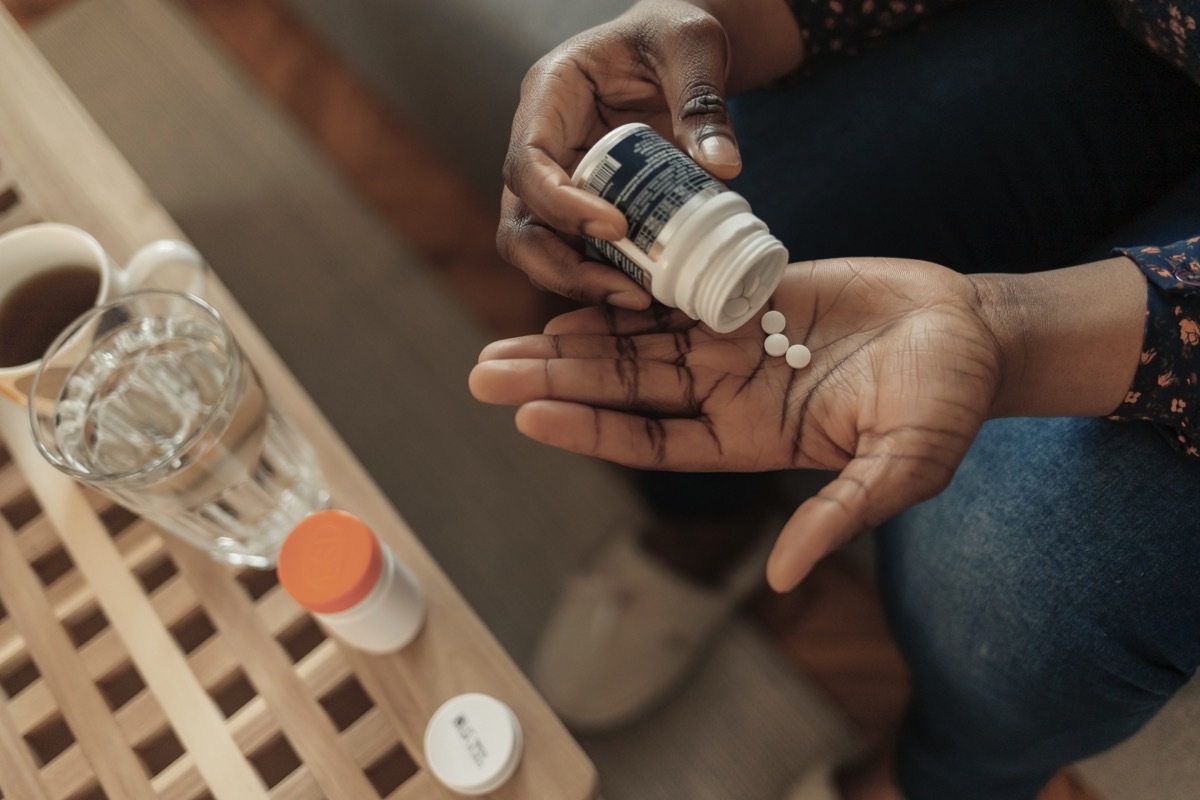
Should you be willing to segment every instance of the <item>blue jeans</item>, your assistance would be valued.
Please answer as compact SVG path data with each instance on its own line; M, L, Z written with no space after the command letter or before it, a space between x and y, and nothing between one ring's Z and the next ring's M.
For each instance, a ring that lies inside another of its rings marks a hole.
M1102 2L1007 0L969 3L865 55L819 65L807 78L738 99L734 120L747 166L735 186L786 243L794 259L863 255L923 258L965 271L1024 271L1058 267L1102 257L1112 245L1166 243L1200 233L1200 88L1161 63L1121 30ZM1200 667L1200 462L1181 458L1148 424L1086 419L1008 419L987 423L947 491L886 524L878 534L879 583L891 627L912 672L915 695L899 735L897 773L908 800L1031 800L1060 766L1109 747L1136 731Z

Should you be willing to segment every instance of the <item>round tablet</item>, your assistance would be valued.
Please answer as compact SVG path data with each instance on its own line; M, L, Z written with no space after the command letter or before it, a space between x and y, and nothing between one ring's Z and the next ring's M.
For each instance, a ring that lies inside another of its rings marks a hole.
M745 283L744 279L740 279L730 290L728 296L732 298L737 297L742 297L745 293Z
M759 288L761 281L761 277L758 271L755 271L744 284L744 290L743 294L748 298L752 298Z
M761 321L762 328L766 334L778 334L782 332L786 326L786 320L784 315L780 311L772 310L764 314Z
M787 348L785 356L788 365L796 369L800 369L808 366L811 361L812 357L811 351L804 344L794 344Z
M772 356L781 356L785 354L789 347L789 341L786 336L780 333L774 333L766 337L764 344L764 348L767 353Z
M750 309L750 302L746 298L739 296L731 298L725 302L723 310L726 316L734 318L739 317L747 313Z

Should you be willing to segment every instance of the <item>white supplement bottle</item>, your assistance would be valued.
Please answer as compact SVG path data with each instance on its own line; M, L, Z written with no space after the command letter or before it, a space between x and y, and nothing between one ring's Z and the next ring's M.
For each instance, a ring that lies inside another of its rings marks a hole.
M572 176L575 185L614 204L628 220L628 237L616 243L587 237L587 241L600 255L628 274L663 304L680 309L722 334L738 328L758 312L777 287L787 261L787 250L752 212L746 200L710 176L699 165L644 123L630 123L609 131L585 155Z
M405 646L417 636L424 622L426 607L424 595L415 577L360 519L344 511L330 510L310 514L290 532L280 551L277 568L281 586L330 633L352 647L374 653L392 652Z
M522 758L524 741L521 726L509 706L494 697L479 693L467 693L448 699L432 716L427 726L424 739L424 751L428 768L442 784L458 794L472 796L486 795L500 788L513 776Z

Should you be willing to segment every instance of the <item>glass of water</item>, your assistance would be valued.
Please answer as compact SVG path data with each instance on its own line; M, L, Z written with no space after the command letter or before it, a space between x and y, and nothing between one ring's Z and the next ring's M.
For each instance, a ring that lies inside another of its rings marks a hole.
M133 293L82 315L55 340L43 359L29 394L29 413L37 447L54 466L223 561L266 569L273 566L283 539L300 519L328 505L329 494L312 448L272 405L258 375L214 308L193 296L161 291Z

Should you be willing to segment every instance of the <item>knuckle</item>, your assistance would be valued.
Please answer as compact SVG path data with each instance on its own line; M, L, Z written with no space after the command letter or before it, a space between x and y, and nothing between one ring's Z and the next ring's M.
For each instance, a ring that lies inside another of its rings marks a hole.
M496 235L496 251L500 257L523 272L528 272L536 266L536 255L533 251L534 239L532 227L527 223L517 221L501 222Z
M523 161L520 147L515 141L510 143L509 147L502 165L502 177L504 185L519 195L518 186L523 167Z
M540 97L547 87L562 80L570 73L578 71L581 52L591 49L587 44L569 41L538 59L526 72L521 81L520 96L522 100Z
M509 250L510 261L527 275L536 288L572 299L584 301L590 301L588 290L571 279L573 265L564 259L563 249L554 245L562 243L554 233L540 226L527 225L515 236Z
M729 122L729 112L724 90L724 83L728 61L728 42L723 26L707 13L690 14L678 24L674 32L674 48L686 56L679 61L688 66L685 73L678 111L681 121L727 126Z
M727 39L725 29L714 16L699 9L695 9L679 17L673 29L672 34L675 41L685 44L689 50L717 51L724 54L727 48Z
M511 255L515 236L514 226L511 220L507 219L502 219L498 227L495 240L497 252L506 262L512 263L512 259Z
M498 254L506 261L513 264L517 263L517 252L521 240L525 235L529 225L527 213L515 208L506 209L501 217L496 234L496 246Z
M612 364L616 374L616 379L624 393L624 401L626 406L631 407L636 406L640 398L639 374L635 362L624 359L615 359Z
M557 295L586 303L590 303L592 299L587 289L570 280L561 269L556 269L547 274L539 275L545 289Z
M657 73L672 64L683 64L697 62L706 63L716 57L722 66L728 61L728 41L724 28L714 16L698 8L690 7L676 12L665 26L659 16L638 17L624 32L624 39L635 62Z
M643 67L651 69L655 69L660 60L658 55L661 33L657 26L648 20L643 20L632 26L626 36L627 43L634 62Z
M530 144L524 136L514 132L513 136L510 140L501 169L502 178L505 186L515 195L519 198L524 198L526 188L525 179L533 164L533 157ZM524 128L525 126L519 119L515 128Z
M518 163L517 144L514 139L509 139L509 149L504 152L504 161L500 166L500 175L504 180L504 186L512 188L512 182L516 177L518 170Z
M726 101L718 89L710 83L700 82L689 85L680 105L680 116L682 120L695 119L708 119L725 123L729 118L728 107Z
M525 98L536 93L546 81L548 74L553 72L556 64L561 63L557 50L544 55L529 67L522 79L520 89L520 97Z
M525 273L535 288L587 303L595 303L603 299L603 292L578 279L579 265L584 257L556 232L542 223L528 206L510 193L506 192L502 206L502 211L495 238L497 252L503 260Z

